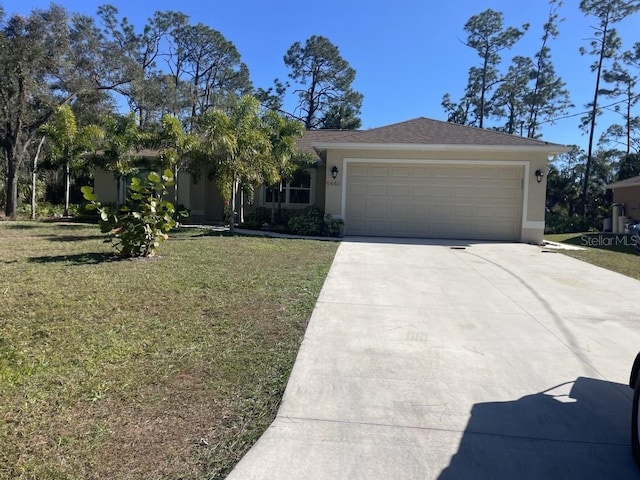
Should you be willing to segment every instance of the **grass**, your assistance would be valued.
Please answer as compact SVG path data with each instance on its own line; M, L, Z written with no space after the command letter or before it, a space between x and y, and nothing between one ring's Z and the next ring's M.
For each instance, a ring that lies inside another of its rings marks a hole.
M576 245L584 248L584 250L560 250L561 253L578 259L636 279L640 281L640 255L636 254L634 247L630 242L616 241L613 234L570 233L564 234L545 235L545 239L552 241ZM604 241L595 241L599 238L604 238ZM602 244L598 247L592 246ZM590 248L586 245L592 245Z
M143 260L114 260L110 245L104 244L96 226L62 223L0 222L0 451L0 479L134 479L222 479L273 419L309 318L336 249L336 243L211 235L199 230L179 231L160 247L160 258Z

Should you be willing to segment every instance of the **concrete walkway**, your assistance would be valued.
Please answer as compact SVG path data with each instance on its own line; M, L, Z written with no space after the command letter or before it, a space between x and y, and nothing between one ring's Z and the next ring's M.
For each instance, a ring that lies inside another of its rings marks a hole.
M630 452L630 423L632 391L626 384L634 357L640 348L640 282L531 245L349 238L341 244L314 311L276 420L228 477L232 479L324 480L331 479L569 479L640 478Z

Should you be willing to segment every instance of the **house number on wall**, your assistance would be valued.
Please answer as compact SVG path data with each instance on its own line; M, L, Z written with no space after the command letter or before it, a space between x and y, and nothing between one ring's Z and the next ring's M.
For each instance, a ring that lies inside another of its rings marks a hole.
M330 180L326 181L326 186L332 186L339 187L341 186L341 182L336 180Z

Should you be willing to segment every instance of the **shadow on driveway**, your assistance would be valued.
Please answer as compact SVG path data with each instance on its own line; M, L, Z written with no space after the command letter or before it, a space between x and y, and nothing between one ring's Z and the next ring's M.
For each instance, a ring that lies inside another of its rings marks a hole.
M457 452L452 458L450 464L439 476L439 480L504 479L623 479L640 478L640 472L633 460L630 447L631 389L626 385L590 378L579 377L575 380L514 401L481 403L473 406L470 419Z

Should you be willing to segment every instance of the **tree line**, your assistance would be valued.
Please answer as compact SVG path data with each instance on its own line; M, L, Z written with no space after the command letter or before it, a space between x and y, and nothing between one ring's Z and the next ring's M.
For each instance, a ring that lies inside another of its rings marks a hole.
M597 226L608 211L608 197L603 185L640 174L640 116L637 110L640 94L638 83L640 71L640 40L624 43L616 28L622 21L627 20L640 10L640 1L616 0L580 0L579 11L591 20L591 31L584 34L588 37L579 53L594 58L590 70L593 86L593 95L577 125L589 138L586 151L577 147L550 168L548 187L548 225L557 230L571 229L578 230ZM529 56L516 55L506 64L502 61L505 54L531 30L531 25L505 26L503 13L488 9L471 17L464 26L466 37L462 42L477 53L478 63L469 68L466 88L457 102L448 92L441 101L448 121L483 128L488 128L532 138L540 138L542 125L567 116L569 109L574 107L564 80L557 74L552 61L551 49L553 41L559 34L562 21L562 0L549 0L546 20L539 31L538 49ZM598 119L605 108L617 113L618 121L608 126L599 138L595 136Z
M218 31L201 23L193 24L187 15L176 11L156 11L143 26L134 26L111 5L100 6L94 17L72 13L53 3L47 10L34 10L28 15L6 15L0 5L0 165L0 206L10 218L16 216L18 204L45 198L63 199L68 214L71 186L97 163L120 179L134 174L142 159L135 153L143 147L159 151L160 168L191 169L196 176L204 166L214 172L227 201L234 206L236 195L250 195L259 182L278 186L309 160L295 156L293 144L305 128L359 129L363 95L352 88L356 72L327 38L315 35L290 47L282 58L290 73L285 80L275 79L272 86L253 86L248 68L235 46ZM549 213L558 229L595 227L606 211L608 200L603 184L640 174L640 117L637 113L640 42L623 42L615 28L640 10L640 0L580 0L580 13L591 19L591 33L580 53L592 57L593 95L577 125L589 136L588 147L563 156L549 171ZM503 14L489 9L472 16L464 26L464 44L477 53L478 62L469 68L466 87L457 101L447 92L441 103L448 121L535 138L541 135L541 126L563 117L574 107L564 80L556 73L552 58L553 40L559 35L563 17L562 0L549 0L546 20L539 29L527 24L505 27ZM504 63L507 52L536 29L539 44L530 56L519 55ZM604 108L617 112L619 121L609 125L599 139L595 137L597 123ZM262 152L251 160L238 152L257 127L260 135L246 152ZM298 99L292 112L283 108L287 94Z
M18 205L30 196L33 203L47 194L41 188L43 178L48 189L63 183L66 214L69 208L70 184L97 163L120 179L133 174L144 160L136 153L144 147L158 152L159 168L190 169L196 175L204 166L214 173L225 199L233 206L239 193L251 194L257 184L278 185L309 161L295 154L295 138L302 135L305 128L358 128L363 95L351 88L356 73L328 38L313 35L305 43L295 42L282 58L289 71L287 81L276 79L273 86L255 87L236 47L218 31L201 23L193 24L187 15L176 11L156 11L140 29L110 5L99 6L95 17L70 12L54 3L47 9L34 9L29 15L7 15L0 4L0 203L7 217L16 217ZM283 109L286 94L297 95L298 103L292 112Z

